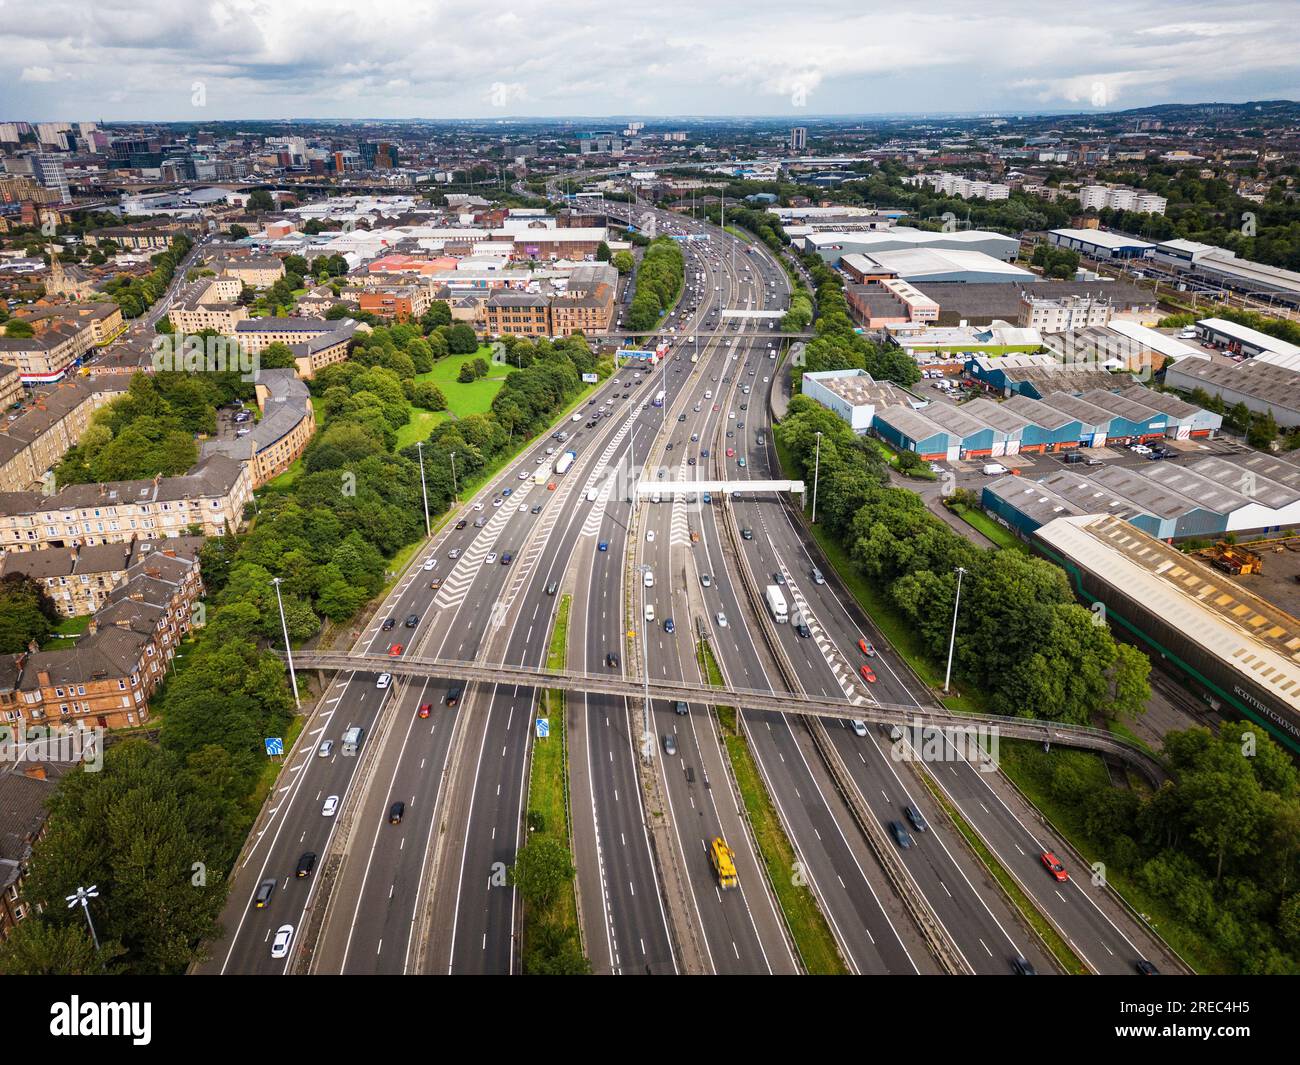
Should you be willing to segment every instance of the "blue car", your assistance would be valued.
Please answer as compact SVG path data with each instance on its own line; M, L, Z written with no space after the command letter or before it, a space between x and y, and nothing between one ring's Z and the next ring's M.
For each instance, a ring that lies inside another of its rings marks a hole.
M509 497L513 492L513 488L507 487L502 490L502 497Z
M663 627L665 632L670 634L675 631L675 626L672 618L668 618L664 620Z
M608 542L603 540L598 542L598 551L604 552L608 550Z
M707 504L711 503L711 493L707 492L704 492L702 498L704 503Z

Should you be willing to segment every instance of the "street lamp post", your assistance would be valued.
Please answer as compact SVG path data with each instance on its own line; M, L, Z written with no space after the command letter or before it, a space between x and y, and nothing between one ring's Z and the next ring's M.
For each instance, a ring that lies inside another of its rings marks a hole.
M816 520L817 490L819 478L819 465L820 443L823 433L819 431L815 433L816 440L814 486L812 505L812 511L811 522L815 524Z
M954 605L954 609L944 686L943 692L948 695L955 642L955 635L960 597L962 578L966 571L964 567L958 566L955 571L958 578Z
M456 452L450 452L451 471L453 479L453 502L458 501L458 488L456 475L455 462Z
M426 528L426 536L431 536L431 527L424 470L422 456L423 441L417 441L416 445L418 454L422 493L423 505Z
M97 953L101 949L89 910L88 905L90 899L98 897L97 885L93 885L88 888L79 886L75 889L75 893L65 897L69 908L75 908L78 904L82 907L92 938Z
M284 611L280 586L282 579L277 576L271 580L275 587L286 650L286 655L296 707L300 707L299 690L296 681L296 674L293 662L286 619Z

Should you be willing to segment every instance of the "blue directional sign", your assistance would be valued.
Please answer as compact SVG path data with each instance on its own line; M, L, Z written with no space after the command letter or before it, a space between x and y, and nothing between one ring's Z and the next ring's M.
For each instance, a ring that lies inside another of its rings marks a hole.
M284 752L284 742L282 737L265 737L264 744L267 755L272 757L283 756Z
M538 739L548 738L550 729L548 718L538 717L536 720L536 735Z

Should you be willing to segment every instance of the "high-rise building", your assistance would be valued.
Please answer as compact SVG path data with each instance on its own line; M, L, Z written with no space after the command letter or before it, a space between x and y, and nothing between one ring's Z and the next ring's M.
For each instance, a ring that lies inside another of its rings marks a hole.
M58 192L60 203L68 203L72 200L62 161L56 154L45 152L37 152L31 156L34 179L43 187Z
M792 151L798 152L806 150L807 144L807 129L804 127L793 127L790 131L789 145Z

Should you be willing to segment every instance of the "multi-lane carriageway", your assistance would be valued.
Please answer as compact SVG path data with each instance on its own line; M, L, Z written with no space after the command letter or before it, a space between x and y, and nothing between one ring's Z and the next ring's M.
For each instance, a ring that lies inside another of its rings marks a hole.
M499 876L520 843L535 692L524 684L466 684L456 707L444 706L451 682L411 677L379 691L373 671L340 673L312 714L239 861L219 939L205 972L518 972L518 901ZM726 479L780 476L771 457L766 395L777 365L760 339L701 336L699 364L668 358L635 389L627 369L597 394L611 414L573 437L579 459L551 494L514 474L535 469L552 441L544 438L464 509L466 529L446 528L404 576L353 650L382 654L395 637L410 655L541 667L558 596L572 594L569 667L597 671L611 650L627 651L626 624L640 616L642 585L627 578L630 564L654 568L657 624L644 632L652 678L699 682L692 636L701 623L734 687L781 690L740 587L721 508L649 504L636 511L609 490L611 469L708 463ZM647 811L638 762L643 753L639 701L613 694L569 696L572 811L585 947L597 972L793 972L801 968L761 872L707 704L694 701L680 717L666 700L653 702L653 770L664 808ZM809 882L852 972L931 972L937 968L854 822L800 722L768 709L743 714L749 742ZM867 807L885 822L914 802L932 826L902 860L973 972L1006 972L1016 954L1049 971L1045 954L953 832L914 773L889 761L884 736L859 737L833 723L827 730ZM1094 970L1125 972L1138 955L1173 965L1099 888L1046 880L1036 862L1045 846L1069 855L1003 782L956 759L934 770L938 785ZM921 707L929 696L837 588L808 580L812 562L781 500L747 495L733 509L754 537L741 543L753 574L780 572L811 629L810 641L778 627L806 694L842 698L855 679L855 642L863 634L880 649L876 686L857 695ZM703 271L696 310L677 320L679 336L700 331L711 305L759 307L785 297L785 276L765 255L739 253L714 231L714 242L688 242L688 277ZM736 849L743 890L719 893L702 844L719 833ZM318 745L355 723L368 730L360 758L317 757ZM270 937L285 923L295 925L295 947L284 960L270 959ZM321 855L315 876L293 878L298 856L309 849ZM264 878L278 884L268 909L252 910L251 897ZM401 825L388 824L387 809L398 798L407 804ZM663 409L641 405L659 387L668 393ZM322 816L322 803L333 794L342 799L334 817ZM413 633L400 625L410 612L422 617ZM680 618L675 635L663 632L664 616ZM747 465L719 459L729 445ZM378 628L385 616L398 619L394 634ZM507 486L516 490L497 508L490 505ZM427 719L414 712L425 701L436 709ZM510 566L488 559L510 550ZM662 753L671 734L677 754Z

